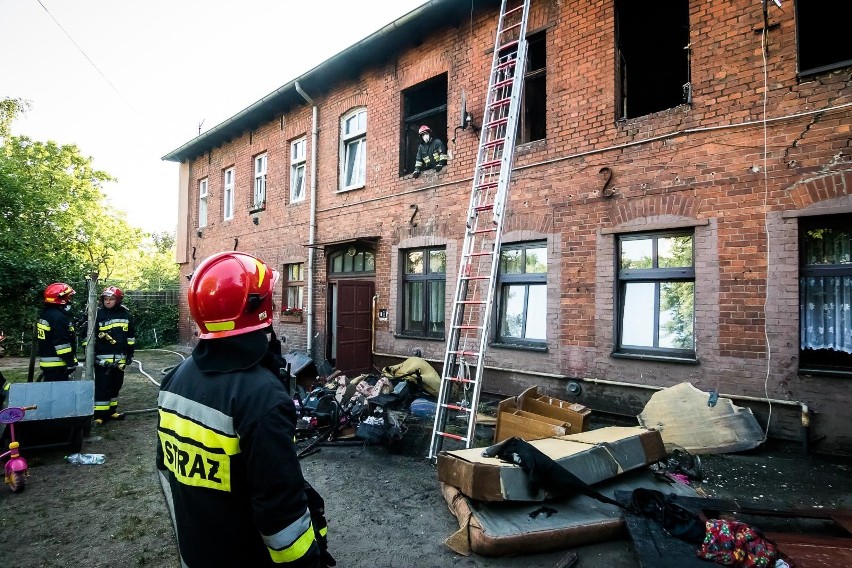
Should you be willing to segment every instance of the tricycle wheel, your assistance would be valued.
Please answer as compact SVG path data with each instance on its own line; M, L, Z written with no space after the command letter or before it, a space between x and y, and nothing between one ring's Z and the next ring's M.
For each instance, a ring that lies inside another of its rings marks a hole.
M6 477L6 482L9 486L11 491L14 493L18 493L23 491L25 487L26 480L25 479L25 472L19 471L9 471Z

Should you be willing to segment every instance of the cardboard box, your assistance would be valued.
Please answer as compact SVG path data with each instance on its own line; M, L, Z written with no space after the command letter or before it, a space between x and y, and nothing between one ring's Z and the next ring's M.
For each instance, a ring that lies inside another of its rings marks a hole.
M588 484L594 484L666 458L666 452L659 432L636 427L609 427L587 432L532 441L531 444ZM517 465L507 463L495 458L482 457L482 447L462 450L441 452L438 457L438 481L457 487L465 495L475 500L488 501L543 501L547 496L543 490L532 491L529 486L527 474Z
M527 441L582 432L588 428L591 410L582 405L538 394L537 387L531 387L516 397L506 399L498 404L494 443L498 443L513 436Z

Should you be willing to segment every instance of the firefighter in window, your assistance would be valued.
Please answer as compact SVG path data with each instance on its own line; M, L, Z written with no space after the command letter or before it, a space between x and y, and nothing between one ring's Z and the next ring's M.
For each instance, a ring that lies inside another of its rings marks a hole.
M447 163L448 158L444 144L440 139L433 138L430 127L426 125L422 125L418 131L421 142L418 147L413 177L417 179L423 170L435 169L435 171L440 171Z

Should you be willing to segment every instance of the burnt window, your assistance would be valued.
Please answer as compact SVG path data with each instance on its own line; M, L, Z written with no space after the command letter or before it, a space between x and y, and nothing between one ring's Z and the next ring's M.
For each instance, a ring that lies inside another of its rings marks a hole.
M618 118L629 118L641 116L677 106L691 100L689 77L689 13L687 0L659 0L655 2L637 2L633 0L615 0L615 6L617 108Z
M848 33L852 19L852 3L848 0L824 0L820 2L797 0L795 5L796 11L798 57L799 75L813 74L840 67L852 65L852 44L849 40Z
M517 143L525 143L544 139L546 135L546 38L544 30L528 37L527 63L526 67L522 109L519 121Z
M414 169L420 137L417 132L421 125L429 125L433 138L440 139L446 146L447 140L447 74L442 74L403 91L403 118L401 147L401 158L400 175L410 174Z

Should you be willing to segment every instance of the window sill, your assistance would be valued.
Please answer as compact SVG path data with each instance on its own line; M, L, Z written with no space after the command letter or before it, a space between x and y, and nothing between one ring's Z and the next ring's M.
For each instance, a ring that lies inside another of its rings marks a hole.
M837 378L852 378L852 370L837 370L814 368L800 368L797 373L802 376L832 377Z
M797 79L800 81L811 81L818 75L835 71L851 66L852 66L852 60L846 60L844 61L836 62L810 69L802 70L797 73Z
M400 339L421 340L439 342L445 342L447 337L437 337L429 336L413 335L398 333L396 333L392 336L396 339Z
M255 207L249 209L249 214L253 214L265 211L267 205L263 204L262 205Z
M361 185L349 187L338 189L336 193L341 194L339 193L344 193L361 189L364 189L366 186L366 184L361 184Z
M546 353L549 351L547 345L530 345L499 342L494 342L489 344L489 348L524 351L528 351Z
M643 115L631 117L624 117L616 120L616 127L628 127L632 125L645 120L654 119L691 110L692 105L688 103L682 103L676 106L656 111Z
M699 365L699 360L693 356L693 358L672 356L634 353L626 353L612 352L609 357L620 359L640 360L647 361L693 365Z

